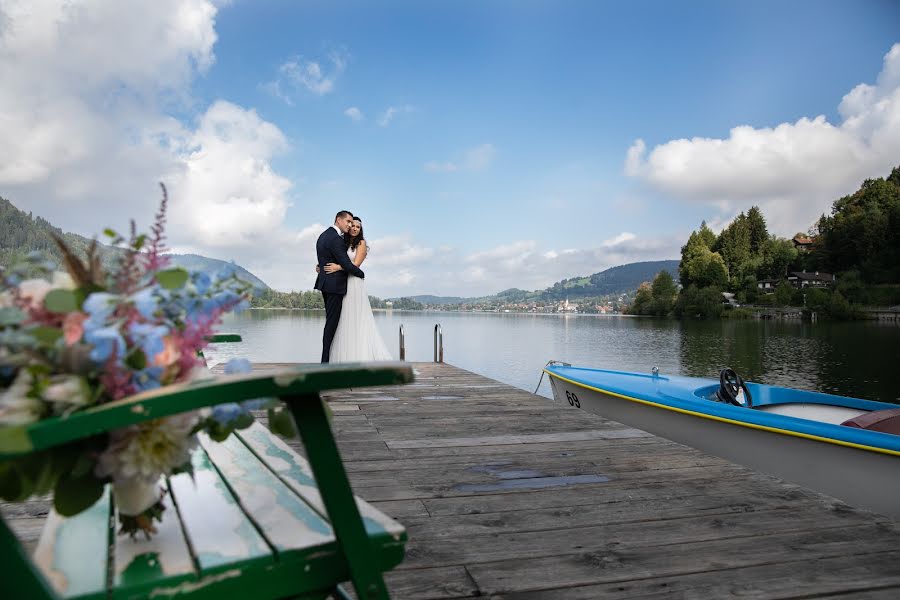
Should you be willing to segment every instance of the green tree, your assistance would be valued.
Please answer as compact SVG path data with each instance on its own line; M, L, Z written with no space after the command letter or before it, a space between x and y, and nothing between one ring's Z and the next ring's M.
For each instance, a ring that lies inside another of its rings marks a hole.
M653 282L651 288L651 292L652 300L650 308L651 313L660 316L668 315L672 310L677 292L677 288L671 274L667 271L663 270L658 273Z
M833 205L831 215L823 215L817 224L818 234L815 256L819 270L835 273L858 269L866 283L890 283L900 281L900 167L894 169L887 179L867 179L856 193L838 199Z
M699 287L706 287L713 286L721 289L726 287L728 283L728 271L722 256L716 252L712 252L704 246L695 249L687 260L683 260L680 267L680 272L682 279L682 286L687 280L687 285L693 284Z
M719 253L724 260L728 273L731 278L731 288L739 287L740 283L745 275L753 271L750 261L752 257L750 229L749 221L744 213L740 213L720 234L713 249Z
M653 296L651 286L648 282L644 282L639 287L635 294L634 300L628 311L629 314L639 315L646 314L650 314L650 308L653 302Z
M693 231L687 242L681 249L681 261L679 267L679 278L682 285L687 286L694 282L691 277L697 272L697 266L690 267L691 261L699 256L704 255L711 250L716 241L716 237L703 220L698 231Z
M794 288L787 281L783 281L776 288L773 301L775 305L782 306L789 306L792 302L794 292Z
M747 225L749 232L750 252L754 254L760 254L764 248L769 239L766 223L761 211L757 206L752 206L747 213Z
M724 307L720 289L712 287L701 288L695 285L691 285L683 289L676 302L674 311L676 316L687 318L711 318L720 316Z
M763 251L764 255L762 265L762 270L758 273L760 279L780 279L786 276L792 264L797 260L798 252L791 241L783 238L778 238L772 237L764 244Z

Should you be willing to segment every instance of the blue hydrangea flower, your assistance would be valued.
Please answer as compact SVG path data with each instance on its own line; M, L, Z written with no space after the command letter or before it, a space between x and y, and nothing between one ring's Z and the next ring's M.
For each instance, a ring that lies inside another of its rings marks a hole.
M131 323L128 327L128 331L131 337L142 349L148 361L152 361L153 358L164 350L164 343L163 338L168 332L168 328L162 325L155 325L143 323Z
M141 290L134 294L130 298L138 312L146 319L151 319L159 309L162 298L157 294L157 288L149 287Z
M86 327L84 337L86 342L93 346L90 355L91 360L97 363L102 364L109 360L111 356L115 355L118 361L121 361L126 347L124 340L118 330L114 327L103 327L90 329Z
M85 300L82 307L85 312L89 315L89 320L90 324L85 323L86 328L101 326L114 312L119 298L117 295L104 292L96 292L89 295Z
M224 374L244 374L252 372L252 366L249 360L244 358L233 358L224 365Z
M164 371L163 367L153 366L141 370L135 371L132 376L132 382L139 391L145 391L160 388L161 384L160 380Z

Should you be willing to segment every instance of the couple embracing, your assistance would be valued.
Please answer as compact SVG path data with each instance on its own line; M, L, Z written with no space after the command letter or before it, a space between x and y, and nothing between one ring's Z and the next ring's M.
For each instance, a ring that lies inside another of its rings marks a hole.
M392 359L376 328L364 282L364 273L360 268L368 253L368 247L364 237L361 219L348 211L341 211L336 214L334 225L325 230L319 237L316 244L318 276L314 287L323 293L326 315L321 362L356 362Z

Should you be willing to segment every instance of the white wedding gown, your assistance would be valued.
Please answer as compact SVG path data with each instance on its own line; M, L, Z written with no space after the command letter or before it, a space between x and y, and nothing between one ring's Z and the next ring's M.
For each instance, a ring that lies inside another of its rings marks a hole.
M340 318L330 352L330 362L355 362L393 360L376 327L367 292L364 279L349 275L347 285L347 292L343 300ZM351 260L355 259L355 251L347 250Z

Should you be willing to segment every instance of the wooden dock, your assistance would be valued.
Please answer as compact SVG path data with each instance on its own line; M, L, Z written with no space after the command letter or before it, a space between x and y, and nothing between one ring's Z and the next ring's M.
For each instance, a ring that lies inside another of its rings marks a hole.
M900 528L893 521L583 411L564 408L547 399L446 364L416 363L417 382L406 386L328 393L336 437L355 492L407 526L410 537L406 560L386 578L395 599L501 598L541 599L648 598L900 598ZM25 539L35 537L43 504L6 506L4 512ZM255 363L254 370L270 370L284 365Z

